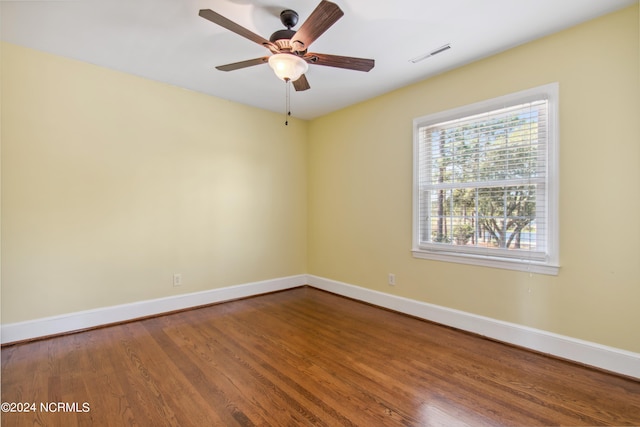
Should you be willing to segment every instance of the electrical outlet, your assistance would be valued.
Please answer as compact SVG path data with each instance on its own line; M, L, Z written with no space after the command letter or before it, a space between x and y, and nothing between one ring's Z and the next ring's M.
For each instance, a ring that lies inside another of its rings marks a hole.
M389 273L388 276L388 282L389 286L395 286L396 284L396 279L395 274L391 273Z
M173 285L174 287L178 287L182 286L182 275L179 273L175 273L173 276Z

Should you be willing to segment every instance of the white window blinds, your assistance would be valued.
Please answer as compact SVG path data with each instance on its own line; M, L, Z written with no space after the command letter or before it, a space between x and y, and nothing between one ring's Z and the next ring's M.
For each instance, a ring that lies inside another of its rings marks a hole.
M417 250L423 250L548 262L554 241L550 236L549 180L556 178L549 173L550 113L550 99L543 90L541 93L508 99L456 111L416 121L415 138L417 207L414 242Z

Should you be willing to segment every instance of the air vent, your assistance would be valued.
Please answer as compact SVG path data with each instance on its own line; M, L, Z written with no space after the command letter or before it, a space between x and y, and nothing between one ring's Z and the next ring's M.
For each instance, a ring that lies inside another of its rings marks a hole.
M426 54L424 54L409 60L409 61L413 63L417 63L421 61L441 53L451 48L450 42Z

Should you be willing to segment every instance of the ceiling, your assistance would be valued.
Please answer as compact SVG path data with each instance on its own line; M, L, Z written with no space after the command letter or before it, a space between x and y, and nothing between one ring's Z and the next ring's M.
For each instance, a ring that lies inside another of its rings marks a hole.
M266 39L275 31L284 28L278 17L283 9L295 9L300 15L299 27L321 0L17 0L0 0L0 35L4 41L52 53L264 109L285 113L285 85L266 64L229 72L217 71L214 66L265 56L269 53L265 48L198 16L199 9L212 9ZM292 116L311 119L412 83L613 11L635 4L638 0L458 0L335 0L345 15L311 45L310 51L331 54L376 59L375 68L366 73L311 64L307 77L312 89L302 92L291 92ZM450 43L451 49L417 63L409 60L439 48Z

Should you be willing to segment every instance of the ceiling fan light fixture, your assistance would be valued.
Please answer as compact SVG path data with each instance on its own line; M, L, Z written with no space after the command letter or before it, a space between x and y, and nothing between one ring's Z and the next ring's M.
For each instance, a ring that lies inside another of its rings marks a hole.
M308 69L308 65L306 61L298 56L288 53L278 53L269 57L268 63L275 73L277 77L284 81L290 80L291 81L297 81Z

